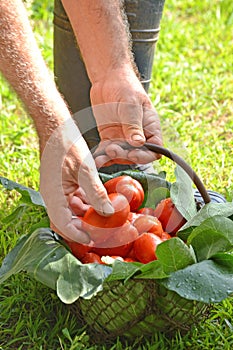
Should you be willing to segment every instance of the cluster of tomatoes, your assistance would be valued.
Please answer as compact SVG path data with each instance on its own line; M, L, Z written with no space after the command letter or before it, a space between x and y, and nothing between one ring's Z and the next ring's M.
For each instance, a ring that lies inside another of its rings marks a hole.
M159 244L175 235L178 230L186 221L169 198L164 199L157 205L155 209L146 207L139 209L144 201L144 192L143 188L139 182L127 175L123 175L109 180L104 185L109 195L109 198L115 211L113 215L106 217L99 215L91 206L85 213L83 217L81 217L83 230L88 233L91 241L88 245L72 242L67 242L73 254L83 263L95 263L106 264L110 263L116 259L127 262L136 262L147 263L157 259L156 254L156 249Z

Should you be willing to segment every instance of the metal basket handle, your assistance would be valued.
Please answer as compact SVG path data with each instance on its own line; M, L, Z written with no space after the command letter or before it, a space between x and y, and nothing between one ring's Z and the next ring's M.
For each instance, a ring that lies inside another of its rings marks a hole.
M150 143L145 143L143 147L145 147L149 150L154 152L165 156L173 161L181 167L189 176L192 180L196 187L200 193L203 199L205 204L211 202L210 196L209 195L204 185L196 173L184 160L184 159L179 156L168 149L165 148L161 146ZM95 152L94 157L105 154L103 150L100 152ZM129 148L129 145L126 147Z
M164 147L149 143L145 143L144 145L147 149L156 153L161 154L172 160L181 167L183 168L183 169L189 176L192 180L196 187L199 191L205 203L206 204L210 202L211 200L209 195L204 185L196 173L190 166L189 164L184 161L185 160L170 150L165 148Z

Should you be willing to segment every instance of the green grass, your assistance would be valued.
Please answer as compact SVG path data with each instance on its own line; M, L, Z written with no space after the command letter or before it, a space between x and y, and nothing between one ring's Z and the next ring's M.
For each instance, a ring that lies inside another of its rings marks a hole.
M233 4L231 0L191 0L185 1L171 0L166 3L161 28L160 38L157 46L150 94L160 115L165 145L186 159L201 177L207 188L221 192L231 201L233 197L233 91L232 60L233 54L232 37L233 15ZM99 346L90 338L69 307L61 303L54 292L24 274L20 274L11 278L0 287L0 350L77 350L81 349L90 350L130 350L134 349L145 350L220 349L229 350L233 348L233 298L225 300L214 307L206 321L195 327L187 334L182 336L178 333L171 339L166 338L162 333L156 334L150 339L137 338L131 345L118 340L112 344ZM39 158L37 137L31 121L26 114L18 99L1 76L0 79L0 105L1 109L0 126L0 145L1 151L0 174L37 190L39 186ZM0 216L0 261L15 244L19 236L30 231L30 227L44 214L26 211L23 217L12 224L3 223L2 219L16 207L18 202L18 194L1 189L0 196L1 205ZM27 1L28 9L43 56L51 69L53 65L52 52L52 1ZM159 167L167 171L169 180L172 177L173 167L170 160L162 158Z
M156 95L156 101L160 101L157 107L162 122L164 134L164 143L184 157L203 179L206 187L219 191L232 198L233 161L232 144L233 146L232 133L233 121L232 116L233 108L232 101L233 97L232 90L233 83L232 68L232 42L233 6L231 1L193 1L175 2L168 1L163 19L161 33L157 48L156 58L151 91L152 98Z

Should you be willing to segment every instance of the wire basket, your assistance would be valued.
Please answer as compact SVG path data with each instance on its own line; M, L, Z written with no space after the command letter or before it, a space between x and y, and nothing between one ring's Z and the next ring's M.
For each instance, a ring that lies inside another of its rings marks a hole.
M80 315L88 326L89 333L95 337L95 340L104 341L122 337L133 338L139 336L150 336L159 331L163 332L170 336L176 331L183 333L187 332L191 327L209 316L210 305L204 303L186 299L181 297L176 293L168 290L159 284L154 280L143 280L131 279L124 283L120 281L105 283L103 290L89 300L81 299L73 305L73 310Z

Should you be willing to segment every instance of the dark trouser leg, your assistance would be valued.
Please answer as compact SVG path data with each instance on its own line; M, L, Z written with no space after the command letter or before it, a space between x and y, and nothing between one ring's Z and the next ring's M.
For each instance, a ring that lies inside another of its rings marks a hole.
M73 32L72 28L62 5L61 0L55 0L54 7L54 71L56 84L69 106L73 114L76 114L79 119L77 122L79 128L87 142L90 149L96 146L99 142L99 136L94 118L89 107L91 106L89 93L91 85L75 38ZM84 113L77 113L77 112L85 110L85 117L83 119Z
M56 82L58 87L68 104L75 117L78 126L87 142L90 149L94 149L99 144L99 137L95 121L90 108L91 104L89 95L91 86L78 46L68 19L60 0L55 0L54 13L54 70ZM158 38L159 27L165 0L125 0L124 5L128 20L133 42L133 50L136 64L140 73L142 83L146 91L148 91L150 82L156 42ZM124 165L117 168L110 167L108 171L115 171L132 167Z
M132 36L132 48L134 55L135 61L139 71L141 77L141 81L144 88L146 92L148 92L150 83L156 43L158 39L160 28L160 23L162 16L163 9L165 0L125 0L125 9L127 16L129 24L130 31Z

